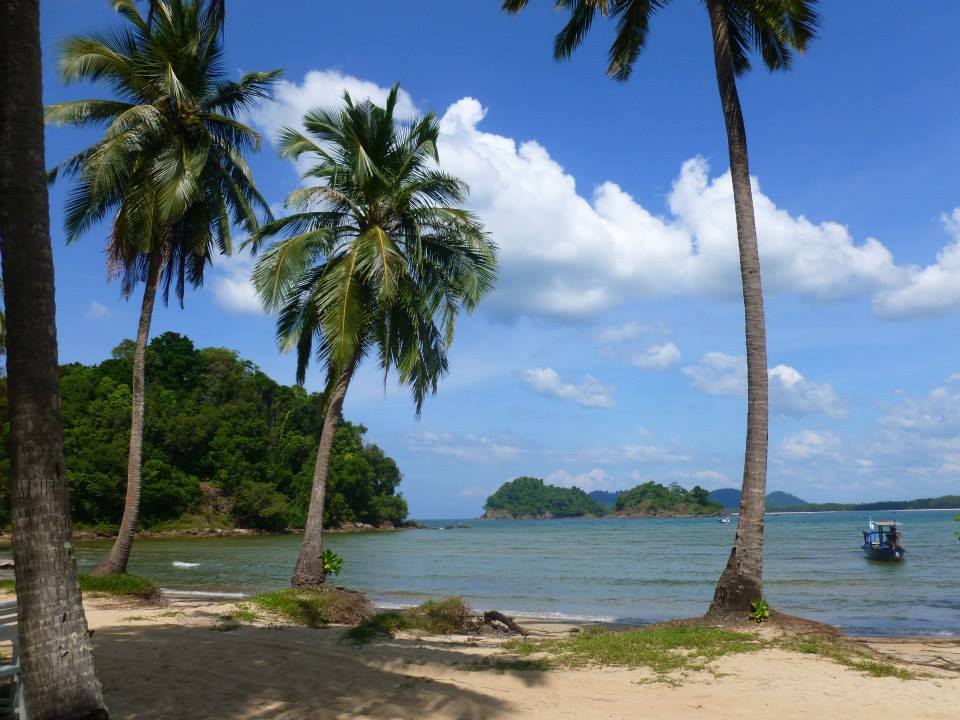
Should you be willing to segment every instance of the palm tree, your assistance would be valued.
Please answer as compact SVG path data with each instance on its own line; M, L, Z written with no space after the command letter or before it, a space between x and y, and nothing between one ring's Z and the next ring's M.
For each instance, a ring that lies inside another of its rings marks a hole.
M8 381L12 467L11 498L20 652L27 705L32 719L104 720L108 717L97 675L77 578L63 458L56 329L54 277L44 162L44 142L38 0L6 0L0 25L0 73L7 84L0 96L0 246L8 326Z
M122 294L128 298L140 281L144 286L133 364L131 425L125 507L119 534L109 556L94 568L94 574L125 573L138 517L144 418L145 354L157 291L167 303L172 287L182 307L185 285L199 286L215 253L231 253L231 222L253 232L262 218L270 218L269 208L257 190L242 153L259 149L261 137L236 119L238 113L266 95L280 71L248 73L237 82L226 81L222 68L221 15L214 0L152 0L150 23L143 18L132 0L114 0L114 8L128 21L124 27L87 36L72 36L63 45L59 68L64 82L107 80L120 99L74 101L47 107L47 122L76 125L102 124L108 127L101 141L65 161L50 173L53 178L62 173L77 178L65 208L68 243L111 213L113 217L107 250L109 270L122 278Z
M266 309L278 311L277 336L282 350L297 348L297 380L302 384L313 349L327 373L326 407L317 455L305 533L292 580L294 586L319 586L325 579L322 551L323 513L330 452L349 384L364 356L375 350L385 383L388 372L395 368L400 381L411 388L418 416L427 393L436 392L438 380L448 369L447 350L453 338L455 321L460 310L471 311L493 284L495 276L495 247L476 218L460 207L468 191L462 182L435 169L439 126L433 113L403 123L394 119L398 87L391 89L384 108L367 101L355 104L347 93L341 109L317 109L305 114L306 135L289 127L281 131L278 141L282 155L293 160L309 154L319 161L303 177L319 184L292 192L286 202L292 213L265 226L251 238L256 252L264 238L281 232L286 236L266 250L254 269L254 283Z
M770 71L790 68L793 50L803 52L817 30L816 0L704 0L712 33L715 70L726 129L734 198L744 304L748 377L748 414L740 515L734 544L726 566L716 586L710 613L748 610L751 602L762 599L762 560L768 437L768 384L765 325L757 237L750 180L745 128L735 78L750 69L750 50L756 50ZM569 9L572 16L555 38L554 54L557 59L568 59L587 34L597 13L616 19L616 36L610 48L608 74L619 81L627 80L646 40L651 16L670 0L557 0L557 6ZM504 0L502 7L513 14L527 6L527 0Z

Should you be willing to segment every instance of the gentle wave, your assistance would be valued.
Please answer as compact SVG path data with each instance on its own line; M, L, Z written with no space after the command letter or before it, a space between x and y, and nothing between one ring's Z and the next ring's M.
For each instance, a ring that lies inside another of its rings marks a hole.
M251 593L238 592L216 591L194 590L188 590L165 588L161 588L161 592L167 595L172 596L202 597L209 598L222 598L226 599L233 598L246 598L251 596Z

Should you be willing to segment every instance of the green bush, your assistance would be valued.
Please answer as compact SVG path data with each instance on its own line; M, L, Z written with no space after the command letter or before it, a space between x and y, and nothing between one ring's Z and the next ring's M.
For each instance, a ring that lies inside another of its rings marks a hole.
M363 594L334 587L322 587L317 589L303 589L293 588L256 595L251 600L252 604L260 609L279 616L290 622L311 627L321 627L332 623L343 624L354 624L360 622L373 614L372 606Z
M246 481L240 484L233 497L233 514L238 524L242 527L274 531L282 530L287 527L289 509L287 500L284 495L276 491L273 486L262 482Z
M416 607L399 611L382 612L365 619L347 633L347 637L355 642L367 642L378 636L392 637L398 632L404 631L409 632L414 631L432 635L444 635L472 631L475 627L475 619L469 606L460 597L451 597L440 600L430 600Z
M105 594L136 597L145 600L156 601L162 596L160 589L154 582L147 578L129 574L111 575L100 577L87 574L80 574L78 579L81 589L85 592L93 594Z
M230 516L242 526L271 530L304 526L310 497L316 449L322 426L323 396L306 392L302 387L280 385L232 351L222 348L196 348L187 336L164 332L149 343L147 355L141 527L186 527L182 523ZM60 367L65 465L74 526L118 525L122 516L127 475L133 342L123 340L108 359L92 367L72 363ZM408 508L397 490L402 477L396 463L375 445L364 442L365 427L345 421L337 429L331 460L325 523L329 528L347 520L374 524L403 522ZM9 477L7 379L0 377L0 477ZM0 482L0 527L10 526L8 486Z

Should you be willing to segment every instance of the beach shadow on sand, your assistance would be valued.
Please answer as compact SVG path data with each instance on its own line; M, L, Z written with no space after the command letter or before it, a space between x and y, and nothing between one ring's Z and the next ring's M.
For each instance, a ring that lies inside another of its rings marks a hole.
M120 626L99 628L93 635L97 666L112 719L142 720L211 719L278 720L367 718L396 719L452 718L467 720L493 719L511 710L507 701L460 687L453 679L479 658L465 649L462 642L387 639L359 647L343 641L344 629L269 628L245 626L230 632L217 632L204 625L151 624L140 627ZM529 686L547 682L542 672L506 670ZM430 673L436 680L419 670L429 665Z

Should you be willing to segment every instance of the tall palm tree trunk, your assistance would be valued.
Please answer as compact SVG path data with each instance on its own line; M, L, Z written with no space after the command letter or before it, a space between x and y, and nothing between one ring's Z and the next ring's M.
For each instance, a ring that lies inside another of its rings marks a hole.
M304 535L291 583L294 587L317 587L325 581L325 573L322 560L323 518L330 457L336 431L341 418L343 404L347 390L356 366L356 360L351 360L338 375L329 397L317 453L310 501Z
M740 512L735 540L726 566L716 586L710 612L749 610L751 602L762 598L762 567L768 435L768 384L765 327L759 256L748 160L746 133L736 85L735 70L723 0L707 0L713 38L716 74L726 127L734 198L744 305L748 378L748 409L746 442Z
M11 432L12 515L21 663L28 710L33 720L89 720L107 718L77 581L63 457L56 330L54 280L45 171L38 0L5 0L0 9L0 74L8 84L0 94L0 244L8 328L8 385Z
M126 573L140 508L143 432L144 428L145 362L151 322L163 261L159 251L155 250L150 255L147 279L143 297L133 360L131 425L128 456L128 474L124 510L119 533L108 556L91 570L91 574L100 576Z

